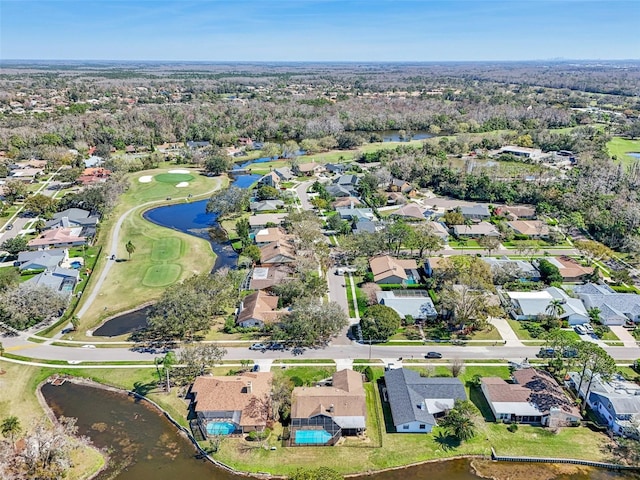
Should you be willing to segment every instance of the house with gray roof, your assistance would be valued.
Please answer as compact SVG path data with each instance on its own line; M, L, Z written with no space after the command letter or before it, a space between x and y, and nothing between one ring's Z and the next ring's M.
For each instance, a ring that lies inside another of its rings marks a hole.
M56 267L54 269L43 272L22 283L21 286L25 288L41 286L45 286L61 294L69 296L71 295L79 279L79 270Z
M457 225L453 226L453 232L455 236L460 237L474 238L485 237L499 237L500 234L496 227L490 223L486 222L480 222L480 223L468 225Z
M343 186L347 188L351 187L355 187L359 184L360 180L358 176L351 174L343 174L333 180L333 184L339 185Z
M467 400L466 391L461 381L457 378L439 377L421 377L417 371L401 368L386 371L384 377L386 398L389 404L394 425L397 433L430 433L432 429L437 423L437 418L444 416L453 407L456 400Z
M375 217L373 212L371 208L346 207L336 208L336 211L340 216L343 220L350 220L357 219L358 221L367 220L373 220Z
M259 212L274 211L284 207L284 202L281 200L266 200L262 201L250 202L250 210L254 212Z
M464 218L467 219L488 220L491 216L490 212L487 206L478 204L471 206L461 206L460 211Z
M353 233L357 235L364 233L374 233L378 230L379 224L373 221L369 220L362 220L355 223L355 225L353 229Z
M342 197L350 197L352 196L357 197L358 193L355 188L348 188L342 185L333 184L326 187L326 191L333 197L339 198Z
M77 208L71 208L54 214L51 220L47 221L45 224L45 229L66 228L83 227L82 235L86 237L92 237L95 233L95 229L100 217L96 215L91 215L89 211Z
M640 295L629 293L619 293L607 286L602 284L598 284L588 283L588 284L576 286L573 291L584 303L586 309L597 308L600 310L600 318L605 325L624 325L627 320L631 320L637 323L640 322Z
M505 256L500 258L488 257L482 257L481 260L489 265L493 272L502 268L506 268L519 275L518 279L522 280L539 281L540 277L539 271L529 262L521 260L512 260Z
M599 374L595 374L589 389L590 371L587 369L581 383L580 372L569 372L567 376L566 385L574 390L583 400L588 391L588 399L586 403L615 434L632 437L638 439L640 438L640 431L637 425L633 420L640 418L640 386L633 382L628 381L623 377L617 374L608 380L603 379ZM580 386L580 392L577 391Z
M49 250L27 251L19 253L15 266L18 266L20 271L33 270L52 270L60 265L64 261L68 259L68 249L51 249Z
M407 315L417 320L434 319L437 317L437 312L431 298L426 290L391 290L389 291L380 291L376 292L376 297L379 304L387 306L393 309L403 320Z

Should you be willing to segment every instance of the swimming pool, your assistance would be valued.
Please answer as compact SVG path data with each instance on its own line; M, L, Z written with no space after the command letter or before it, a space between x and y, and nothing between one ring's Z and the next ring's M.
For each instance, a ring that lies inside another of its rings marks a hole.
M331 434L325 430L297 430L295 433L295 444L324 444L332 438Z
M206 427L207 435L228 435L233 433L236 429L234 424L230 422L209 422Z
M80 261L72 261L70 265L73 269L77 269L81 268L82 264Z

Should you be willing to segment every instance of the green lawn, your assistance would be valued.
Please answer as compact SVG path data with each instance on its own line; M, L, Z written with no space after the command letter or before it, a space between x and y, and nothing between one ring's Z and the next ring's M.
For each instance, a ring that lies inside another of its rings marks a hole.
M209 271L216 259L207 241L170 229L153 224L144 219L142 215L146 207L141 206L128 215L122 225L118 242L119 258L128 259L128 255L124 247L129 240L134 244L135 250L130 260L114 263L96 299L83 317L78 331L73 334L75 340L83 339L84 332L98 324L105 318L158 298L165 288L193 274ZM193 179L187 188L177 188L173 184L160 182L140 183L138 178L165 172L176 166L172 166L164 169L143 171L130 174L130 189L122 195L118 205L110 215L102 221L98 243L104 245L104 251L109 252L113 226L119 217L130 209L148 202L156 201L158 205L169 203L167 197L182 201L189 194L196 198L227 184L226 177L213 178L200 175L194 170L190 175ZM96 279L107 261L103 255L98 262L81 302L85 300Z
M629 153L640 153L640 139L634 140L625 139L620 137L615 137L607 143L607 149L610 155L625 164L629 164L638 159L626 154Z
M164 173L153 176L153 179L158 182L173 184L184 182L189 182L194 179L194 176L189 174L173 173Z
M293 381L294 385L301 386L305 385L309 386L318 381L332 376L336 371L335 367L320 367L298 366L288 367L280 371L282 375L286 376Z
M511 319L507 319L508 322L513 330L516 334L519 339L524 340L537 340L532 338L529 332L523 328L521 322L516 320Z

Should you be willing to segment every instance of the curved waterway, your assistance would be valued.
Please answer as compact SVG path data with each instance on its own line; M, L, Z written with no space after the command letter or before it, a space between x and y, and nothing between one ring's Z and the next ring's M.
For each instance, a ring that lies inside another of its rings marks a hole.
M195 447L159 412L146 402L136 400L123 393L67 382L60 386L44 384L41 391L45 400L57 417L63 416L77 418L78 435L89 437L97 448L108 452L109 458L106 468L97 476L95 480L174 480L178 478L193 480L237 480L241 478L198 457ZM479 478L472 473L471 462L465 458L426 464L359 477L355 480L475 480ZM500 474L497 478L524 480L544 479L549 480L622 480L624 476L602 470L586 469L578 474L555 474L554 467L537 464L499 464L499 472L520 472L513 476ZM488 465L489 475L495 474Z

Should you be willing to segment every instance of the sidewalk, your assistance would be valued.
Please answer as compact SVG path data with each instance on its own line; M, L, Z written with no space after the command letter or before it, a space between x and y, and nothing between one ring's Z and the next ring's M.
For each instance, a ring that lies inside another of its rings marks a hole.
M633 347L637 346L637 341L630 332L630 331L622 326L610 326L611 331L622 341L625 347L629 346Z
M513 330L509 324L506 319L491 317L489 321L499 332L501 336L505 342L505 346L510 347L522 347L524 346Z

